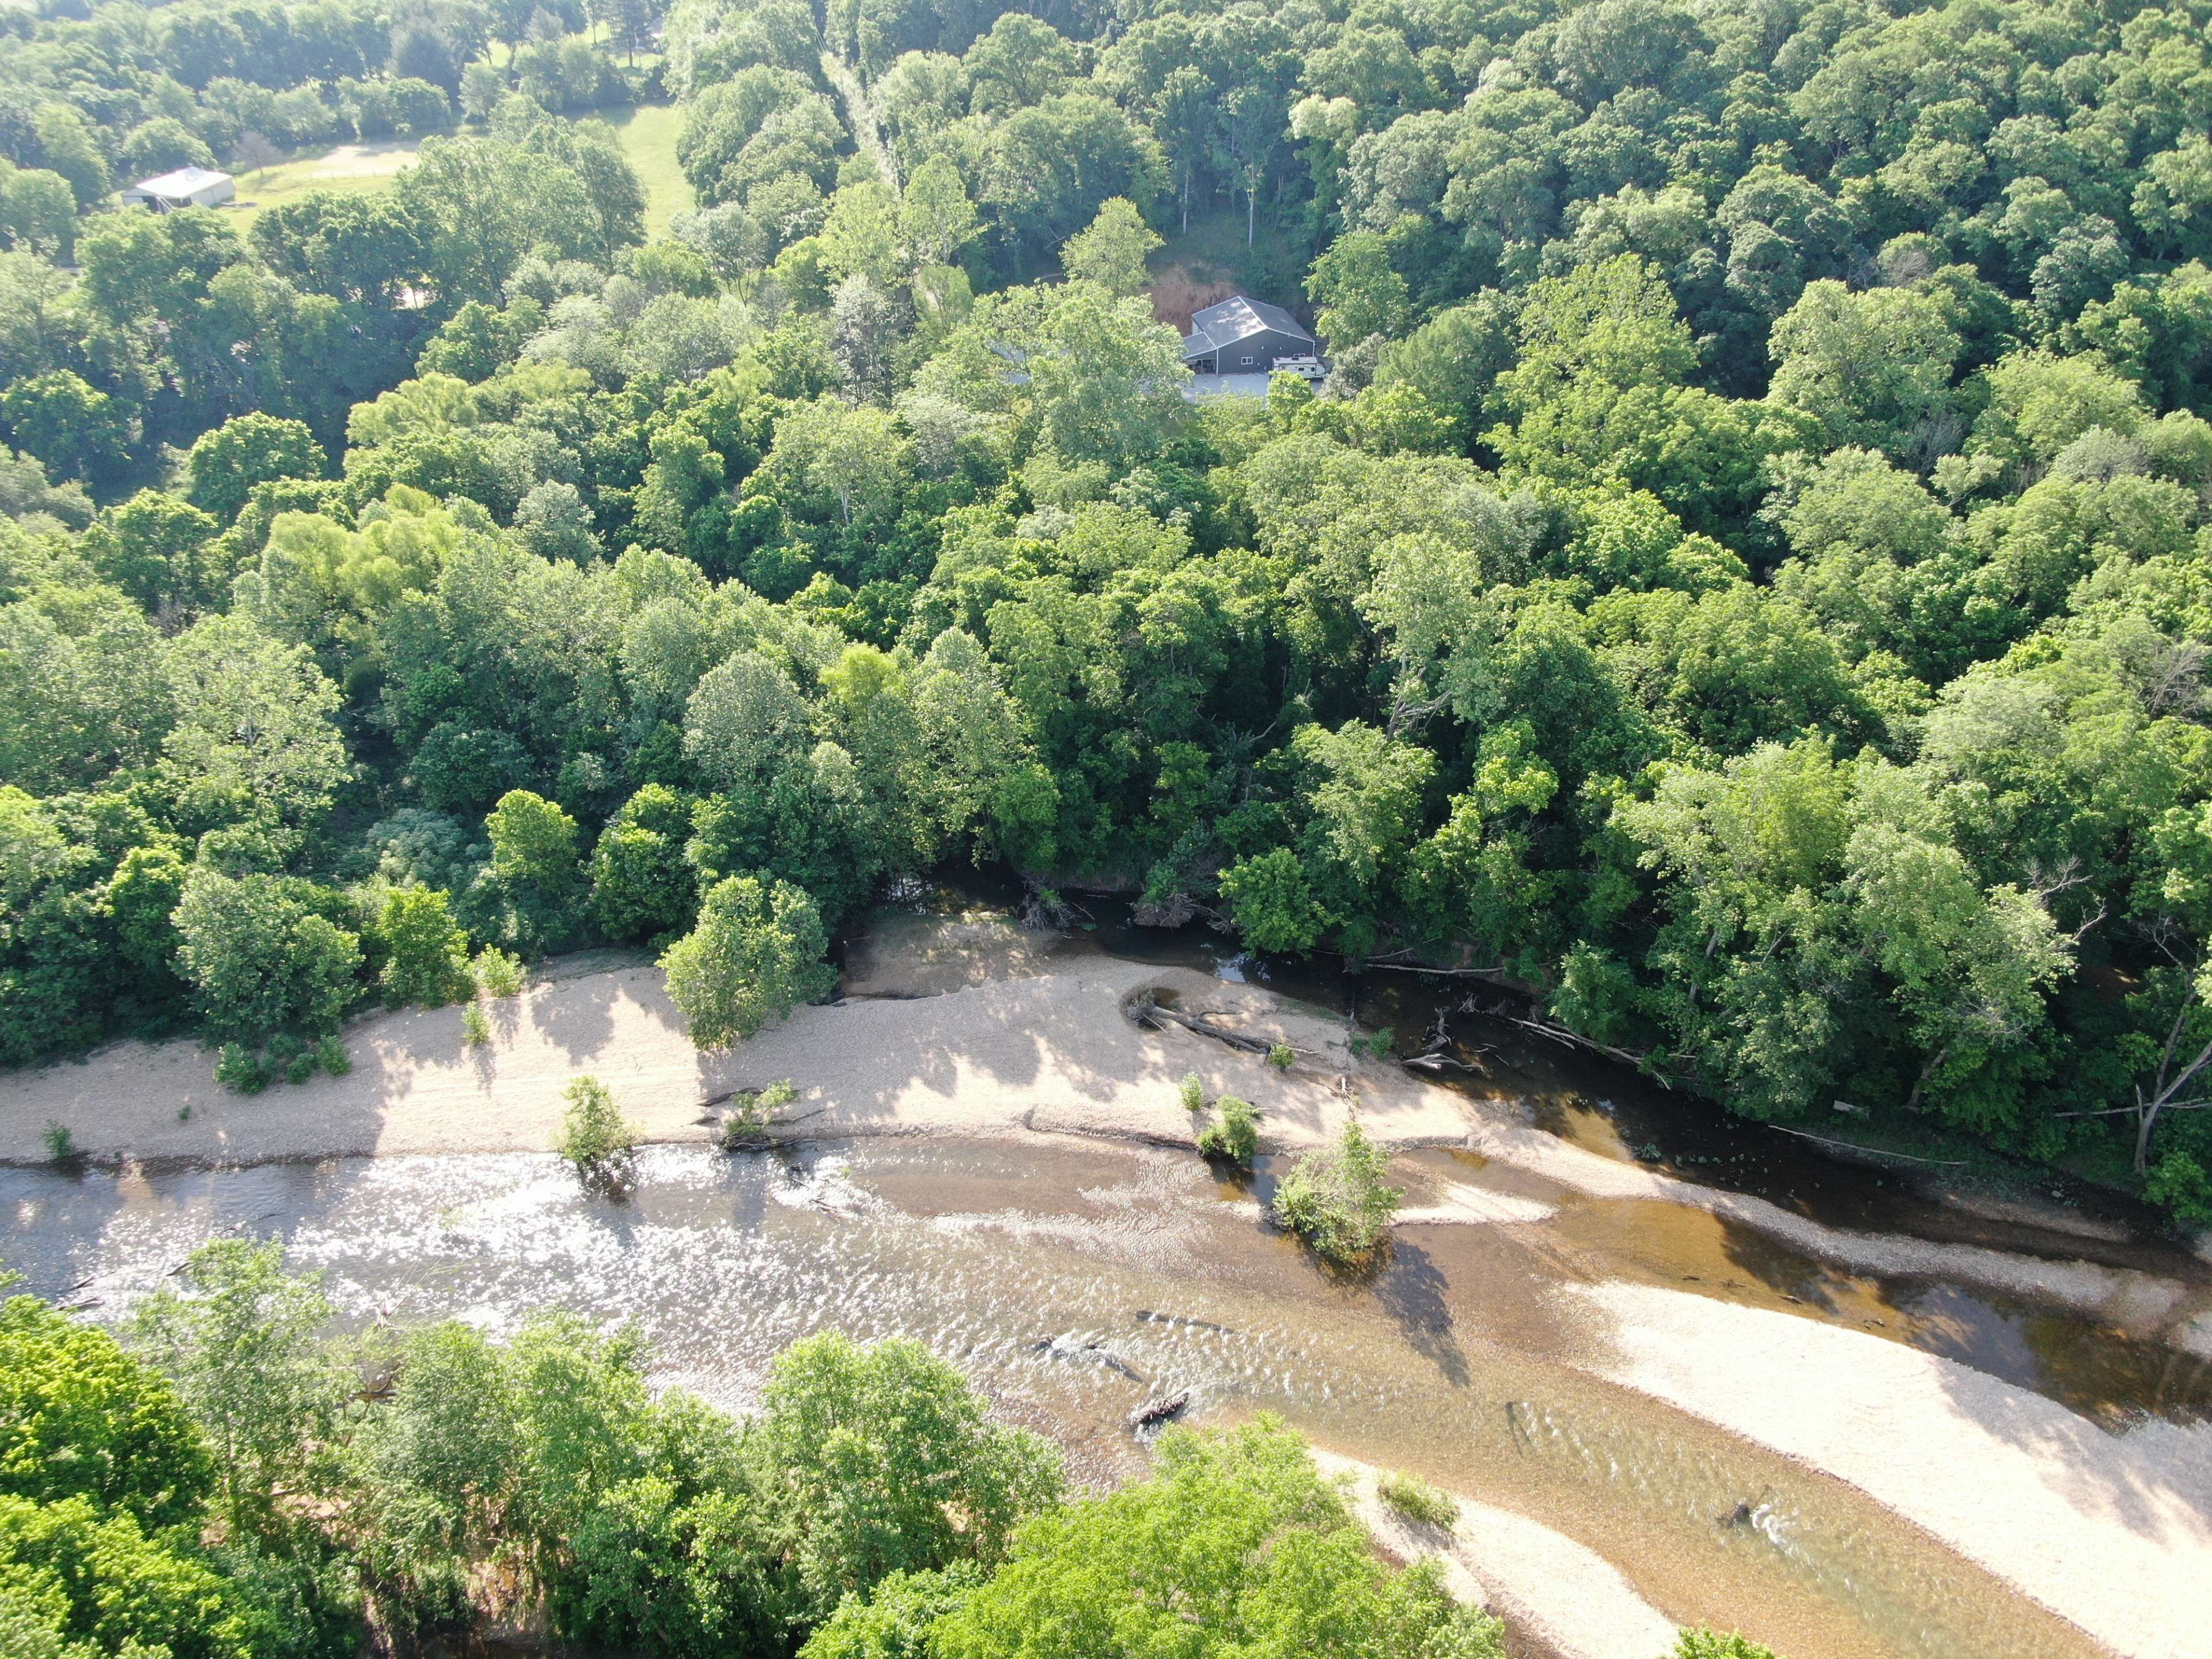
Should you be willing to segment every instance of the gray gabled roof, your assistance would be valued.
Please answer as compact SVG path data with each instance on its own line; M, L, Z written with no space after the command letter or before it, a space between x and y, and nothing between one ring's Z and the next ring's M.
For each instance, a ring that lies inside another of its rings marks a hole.
M1184 340L1186 357L1217 350L1261 331L1273 331L1312 343L1315 337L1283 309L1240 295L1200 310L1194 316L1191 333Z

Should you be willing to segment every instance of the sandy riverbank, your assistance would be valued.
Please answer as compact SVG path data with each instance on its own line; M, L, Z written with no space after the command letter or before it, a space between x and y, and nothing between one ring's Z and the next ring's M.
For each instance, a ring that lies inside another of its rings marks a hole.
M1847 1481L1904 1515L2130 1659L2199 1659L2206 1651L2206 1586L2212 1570L2212 1431L2153 1420L2116 1437L2052 1401L1937 1356L1832 1326L1665 1289L1613 1284L1565 1290L1603 1316L1610 1349L1590 1369Z
M1609 1562L1571 1538L1510 1510L1460 1497L1458 1518L1450 1530L1409 1520L1382 1501L1377 1491L1380 1471L1364 1463L1316 1449L1312 1457L1324 1474L1342 1483L1348 1505L1389 1553L1405 1562L1435 1557L1444 1570L1446 1586L1462 1601L1484 1607L1505 1620L1519 1651L1540 1653L1551 1659L1664 1659L1674 1650L1676 1626L1644 1599Z
M211 1082L210 1054L189 1042L112 1045L82 1064L57 1066L0 1080L0 1159L42 1159L44 1125L61 1121L93 1159L247 1162L320 1157L542 1150L552 1145L563 1108L561 1091L579 1073L599 1077L648 1139L707 1139L719 1118L710 1107L732 1091L789 1077L799 1097L779 1116L778 1132L813 1137L888 1133L989 1133L1023 1129L1191 1145L1194 1126L1176 1097L1176 1079L1195 1070L1211 1094L1236 1093L1259 1107L1269 1148L1294 1150L1339 1133L1354 1098L1368 1131L1395 1146L1459 1141L1473 1121L1470 1103L1388 1064L1350 1054L1345 1023L1252 987L1225 984L1194 972L1089 956L1054 974L965 986L940 995L802 1008L726 1054L697 1054L655 968L641 966L536 985L493 1008L494 1040L473 1049L463 1041L461 1008L380 1014L346 1032L353 1072L240 1097ZM1126 1001L1153 988L1240 1029L1301 1051L1290 1071L1181 1030L1145 1030L1124 1014Z
M209 1054L190 1044L118 1044L88 1060L0 1080L0 1158L36 1161L46 1122L62 1121L96 1158L226 1162L545 1149L556 1136L564 1085L580 1072L601 1077L650 1139L702 1141L715 1133L720 1098L788 1076L799 1092L777 1127L786 1135L1065 1133L1189 1146L1193 1127L1175 1088L1187 1071L1260 1107L1267 1148L1290 1151L1332 1139L1352 1110L1387 1144L1462 1146L1486 1155L1540 1194L1454 1184L1413 1220L1540 1228L1583 1197L1659 1200L1710 1211L1856 1271L1950 1278L2205 1339L2205 1320L2189 1327L2189 1291L2145 1274L1828 1229L1759 1200L1698 1188L1599 1156L1537 1130L1509 1103L1479 1101L1349 1051L1350 1030L1335 1016L1192 971L1077 954L1012 980L948 970L943 994L805 1008L727 1054L697 1054L653 968L638 966L545 981L495 1009L495 1040L468 1048L459 1008L377 1015L348 1031L354 1072L240 1098L211 1083ZM1592 1369L1845 1479L2125 1652L2177 1656L2212 1540L2212 1435L2156 1424L2116 1439L2041 1398L1912 1350L1795 1317L1665 1291L1611 1283L1579 1291L1594 1333ZM1174 994L1182 1008L1303 1051L1291 1071L1179 1028L1140 1028L1124 1010L1145 989Z
M799 1092L775 1126L779 1135L1054 1133L1190 1146L1195 1127L1176 1097L1176 1080L1195 1071L1210 1095L1235 1094L1255 1103L1267 1151L1297 1151L1334 1138L1354 1108L1368 1133L1389 1146L1461 1145L1572 1194L1603 1199L1650 1200L1700 1208L1853 1273L1948 1279L2092 1314L2124 1329L2212 1356L2212 1297L2151 1273L1828 1227L1760 1198L1689 1183L1599 1155L1538 1129L1509 1103L1476 1100L1350 1049L1351 1028L1335 1015L1194 971L1085 954L1008 963L1004 941L938 929L877 951L858 984L934 994L867 997L800 1010L726 1054L696 1052L654 968L646 964L545 981L493 1007L494 1038L477 1048L464 1042L461 1008L386 1012L356 1023L346 1034L354 1071L240 1097L211 1081L211 1056L191 1042L114 1044L88 1060L0 1079L0 1162L41 1161L45 1126L58 1121L94 1160L246 1163L320 1158L547 1150L556 1137L567 1083L581 1073L604 1080L647 1140L710 1139L728 1094L788 1077ZM1182 1008L1299 1051L1290 1071L1177 1027L1146 1030L1126 1017L1126 1004L1146 988L1176 997ZM1541 1219L1528 1203L1471 1206L1422 1219L1514 1222Z
M1824 1262L1857 1273L1891 1278L1945 1279L2093 1315L2132 1334L2164 1340L2197 1356L2212 1358L2212 1297L2203 1289L2147 1273L2075 1260L2051 1260L1980 1247L1833 1228L1761 1197L1694 1184L1595 1154L1503 1114L1487 1113L1472 1121L1466 1144L1472 1150L1591 1198L1654 1200L1699 1209L1766 1236Z

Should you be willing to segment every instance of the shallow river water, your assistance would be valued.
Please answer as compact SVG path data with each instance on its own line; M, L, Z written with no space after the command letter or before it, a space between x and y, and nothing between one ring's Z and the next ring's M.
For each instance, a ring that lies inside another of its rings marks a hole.
M2212 1415L2207 1367L2075 1318L1940 1285L1887 1283L1844 1275L1704 1212L1668 1204L1586 1202L1463 1153L1422 1152L1394 1164L1416 1207L1454 1184L1563 1206L1543 1227L1407 1224L1371 1279L1334 1278L1258 1218L1273 1174L1229 1184L1188 1153L1028 1138L827 1142L734 1156L697 1146L647 1148L627 1200L586 1195L557 1160L532 1154L369 1159L125 1175L0 1169L0 1259L38 1291L98 1318L117 1318L206 1238L235 1231L283 1237L296 1267L317 1269L349 1325L459 1317L503 1331L542 1306L639 1322L662 1381L742 1407L781 1348L816 1329L916 1336L963 1368L1008 1416L1054 1433L1084 1479L1109 1481L1141 1469L1145 1453L1126 1421L1147 1400L1188 1389L1190 1419L1220 1422L1273 1410L1326 1446L1525 1513L1598 1551L1673 1618L1744 1628L1796 1659L2069 1659L2103 1650L1854 1489L1589 1373L1607 1339L1564 1286L1639 1279L1838 1323L1936 1351L2062 1401L2118 1433L2152 1413L2187 1420ZM1639 1106L1629 1079L1604 1097L1533 1058L1492 1055L1492 1087L1523 1089L1540 1122L1624 1157L1665 1127L1664 1107ZM1782 1165L1713 1173L1843 1220L1961 1230L1894 1183L1783 1150ZM1229 975L1264 971L1188 939L1158 942L1110 931L1071 947L1166 950ZM1369 1026L1434 1009L1389 986L1358 1011ZM2111 1245L2133 1266L2187 1261L2154 1243ZM1327 987L1284 988L1324 1001Z
M282 1235L299 1267L317 1268L349 1322L462 1317L505 1329L535 1306L640 1322L665 1380L741 1406L779 1349L814 1329L916 1335L963 1367L1013 1416L1058 1434L1091 1479L1128 1474L1143 1454L1123 1422L1147 1398L1186 1388L1201 1420L1277 1410L1325 1444L1527 1512L1599 1550L1674 1616L1749 1626L1794 1656L2087 1655L2093 1645L1852 1491L1572 1366L1601 1336L1544 1291L1585 1270L1522 1230L1438 1224L1404 1228L1388 1269L1371 1282L1334 1281L1256 1220L1245 1197L1186 1156L1106 1146L947 1141L833 1144L734 1158L702 1148L652 1148L627 1202L586 1196L555 1159L521 1155L332 1162L128 1177L0 1171L0 1253L40 1291L110 1316L154 1285L200 1240L228 1231ZM1431 1154L1404 1168L1413 1184L1466 1172Z

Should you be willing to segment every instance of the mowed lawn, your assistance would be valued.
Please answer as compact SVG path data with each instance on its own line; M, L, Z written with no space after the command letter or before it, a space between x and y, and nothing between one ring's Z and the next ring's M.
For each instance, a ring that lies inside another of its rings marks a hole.
M696 203L690 184L678 165L675 146L683 112L674 105L652 105L599 112L600 116L617 130L627 155L647 193L647 235L663 234L674 214L693 210Z
M322 154L281 161L264 170L239 173L237 206L232 210L242 233L259 213L319 189L351 193L383 189L417 157L420 139L339 145ZM647 194L647 234L664 234L672 216L695 206L692 191L676 161L675 142L682 112L671 104L612 109L593 112L615 129Z
M278 162L264 170L246 170L237 173L237 205L234 210L242 232L260 212L319 190L350 193L380 190L416 158L420 140L408 139L343 144L321 154Z

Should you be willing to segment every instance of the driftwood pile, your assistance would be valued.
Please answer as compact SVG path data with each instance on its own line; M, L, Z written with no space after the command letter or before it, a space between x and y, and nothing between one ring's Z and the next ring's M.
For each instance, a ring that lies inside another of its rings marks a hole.
M1152 1025L1160 1022L1174 1024L1241 1051L1266 1055L1279 1045L1270 1040L1236 1030L1201 1013L1188 1014L1159 1003L1152 994L1147 992L1135 999L1129 1006L1129 1016L1141 1025Z

